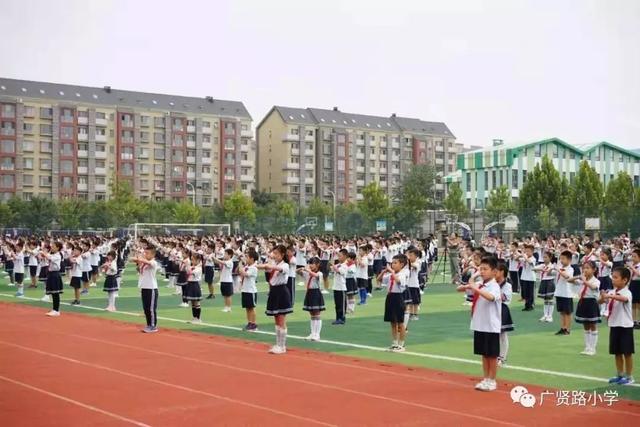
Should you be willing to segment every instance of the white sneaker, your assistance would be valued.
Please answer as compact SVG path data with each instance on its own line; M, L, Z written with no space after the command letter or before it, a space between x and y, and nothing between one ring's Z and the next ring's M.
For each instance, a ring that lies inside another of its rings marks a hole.
M52 310L45 314L48 316L52 317L56 317L60 316L60 313L58 311Z
M596 355L596 351L593 349L588 349L586 353L584 353L585 355L590 356L594 356Z
M319 335L314 335L311 339L311 341L320 341L321 339Z
M46 295L42 297L41 300L41 301L46 302L51 302L50 297L47 295Z
M588 348L586 348L581 352L579 353L582 355L589 355L590 351Z
M402 346L399 345L395 347L390 351L395 352L404 352L405 350L406 349Z
M489 380L485 379L481 379L483 380L481 381L475 385L475 389L477 390L481 390L484 386L485 388L485 383Z
M539 322L546 322L547 320L547 316L546 315L542 316L539 320Z
M419 291L420 295L424 295L424 291L422 290Z
M8 283L7 286L11 287L15 287L15 283Z
M88 286L93 287L97 287L97 284L95 283L90 283L90 285Z
M269 353L274 354L285 354L287 349L279 346L273 346L269 351Z
M549 323L553 323L553 318L551 317L547 317L546 322Z
M497 388L497 384L495 380L488 380L485 382L486 388L486 390L481 390L484 391L495 391Z
M183 302L178 306L183 307L189 307L189 304L185 302Z
M116 308L111 306L107 306L105 309L105 311L111 312L115 312L116 310Z
M201 324L202 322L202 320L198 318L193 318L192 320L188 321L188 323L193 324Z
M323 289L321 291L322 294L328 294L331 292L327 291L329 290Z
M227 312L231 312L231 307L224 307L222 310L222 312L229 313Z

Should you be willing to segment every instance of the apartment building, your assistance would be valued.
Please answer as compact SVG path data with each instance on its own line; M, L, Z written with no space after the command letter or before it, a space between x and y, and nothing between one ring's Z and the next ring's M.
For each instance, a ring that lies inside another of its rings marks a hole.
M640 187L640 153L622 148L607 142L583 145L572 145L556 137L545 140L518 144L503 144L503 140L494 140L492 146L471 151L458 155L457 162L458 172L447 177L448 182L460 181L467 207L483 209L486 205L489 194L496 187L505 186L509 188L514 202L518 200L520 190L526 181L528 175L546 154L562 177L572 184L582 161L587 161L596 171L605 187L620 171L624 171L632 178L634 187Z
M210 97L199 98L118 90L108 87L98 88L0 78L0 199L5 200L15 195L28 200L34 196L54 198L75 197L91 201L109 198L111 179L130 183L137 196L143 199L168 200L194 200L197 204L206 206L223 201L224 196L238 189L249 194L255 185L255 145L251 128L251 117L242 102L217 100Z
M428 122L417 119L399 117L394 114L388 117L346 113L338 109L298 108L274 106L257 127L258 187L272 193L284 194L303 206L316 196L330 204L335 196L337 204L362 200L362 189L371 182L376 182L390 194L401 182L403 177L412 165L430 162L435 163L440 179L454 170L457 153L462 151L461 144L456 143L455 137L444 123ZM436 197L442 199L445 192L444 181L436 183Z

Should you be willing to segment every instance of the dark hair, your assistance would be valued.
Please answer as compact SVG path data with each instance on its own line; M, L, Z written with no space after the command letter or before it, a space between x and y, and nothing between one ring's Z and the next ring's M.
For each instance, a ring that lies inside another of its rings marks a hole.
M344 248L339 250L339 253L347 257L349 256L349 253L346 248L345 250Z
M147 251L149 251L154 254L156 253L156 248L152 246L148 246L144 249Z
M617 266L612 269L612 274L614 273L618 273L618 274L625 282L629 282L631 278L631 273L630 269L621 266Z
M310 258L307 262L307 264L312 265L318 265L320 264L320 260L319 258L314 256L315 257Z
M588 265L594 270L596 270L596 265L595 261L592 261L590 260L583 263L583 266Z
M503 260L498 260L496 264L496 268L497 270L502 272L505 279L509 276L509 271L507 263Z
M117 256L115 251L110 251L107 253L107 257L111 257L112 259L116 259Z
M349 252L347 255L348 259L353 260L357 258L357 257L356 253L352 252Z
M560 255L562 257L564 257L570 260L572 259L572 253L570 251L566 250L564 251L562 251Z
M403 267L407 265L408 264L408 260L405 254L398 254L394 256L393 257L392 259L397 261L401 263Z
M234 255L234 253L233 249L227 248L229 249L225 249L225 254L232 256Z
M484 264L489 266L494 271L497 267L497 258L494 256L486 256L481 259L481 260L480 264Z
M247 256L253 260L255 261L259 259L259 256L255 249L248 249L246 252L246 256Z
M276 246L275 246L273 250L273 251L277 251L283 258L286 256L286 248L284 245L280 244Z
M420 250L413 248L415 249L412 249L408 250L408 253L414 254L415 256L419 258L422 255Z

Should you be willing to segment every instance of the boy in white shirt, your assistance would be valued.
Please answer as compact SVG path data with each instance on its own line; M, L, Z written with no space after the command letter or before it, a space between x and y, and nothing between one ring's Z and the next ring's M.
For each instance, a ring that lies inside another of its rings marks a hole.
M147 326L141 331L145 333L154 333L158 331L157 324L157 315L158 287L156 277L156 273L158 265L155 259L156 248L147 247L144 252L144 256L139 258L134 258L133 261L139 265L140 273L138 287L141 288L141 294Z
M628 287L631 276L629 269L622 267L615 267L612 272L612 283L615 290L601 296L600 302L606 302L608 306L608 323L610 328L609 345L609 353L615 355L615 360L617 372L617 376L610 379L609 383L623 385L633 384L634 380L632 375L634 347L634 324L632 316L632 294Z
M259 257L255 250L249 249L244 258L246 264L239 268L239 274L241 278L241 300L242 308L246 309L247 324L244 328L245 331L255 332L257 329L255 308L257 303L257 291L256 282L258 271L255 264Z
M561 329L554 335L570 335L571 319L573 311L573 285L567 281L572 278L574 273L573 267L571 266L572 254L570 251L566 250L560 254L560 262L557 268L558 272L556 280L556 287L554 292L557 310L560 314Z
M339 263L332 266L332 269L334 273L334 279L333 288L336 319L332 324L335 325L344 325L346 321L345 315L346 305L346 293L347 289L346 284L346 279L348 270L347 261L348 251L345 249L341 249L337 255Z
M468 284L458 286L457 290L461 292L471 289L474 293L473 302L471 308L471 328L474 332L474 353L482 356L484 379L475 386L476 390L485 391L494 391L497 387L496 381L497 359L500 353L501 311L501 293L499 285L495 280L497 261L494 256L484 256L481 261L479 268L482 283L472 281Z
M519 259L522 264L522 271L520 277L520 284L522 288L522 296L525 301L525 306L522 311L530 311L534 310L534 293L535 291L534 286L536 277L533 268L537 263L533 255L534 249L534 245L525 245L525 255Z

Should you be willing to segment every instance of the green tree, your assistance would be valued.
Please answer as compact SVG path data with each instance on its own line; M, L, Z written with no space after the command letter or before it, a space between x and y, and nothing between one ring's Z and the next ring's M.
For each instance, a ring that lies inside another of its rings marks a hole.
M307 208L302 211L303 215L306 217L315 217L318 219L318 223L322 223L325 217L328 217L332 215L332 207L325 203L319 198L315 196L310 202Z
M372 182L365 186L362 191L363 198L357 205L364 218L366 219L369 227L372 227L376 220L389 218L390 209L389 198L383 189L375 182Z
M499 221L502 214L515 213L515 207L508 187L504 186L500 186L491 190L487 202L484 213L485 218L487 222Z
M200 222L201 217L200 208L196 206L189 202L183 201L174 205L172 209L173 218L176 223L185 224L196 224Z
M568 185L563 183L559 173L555 168L549 157L545 155L539 165L536 165L532 171L528 173L526 181L519 193L518 209L521 223L528 230L534 230L540 227L537 214L543 207L547 206L557 219L563 217L567 198Z
M60 229L67 230L85 228L88 223L89 208L88 203L80 199L69 199L71 198L58 201L57 206L57 221Z
M632 178L625 172L621 171L607 186L604 201L604 215L606 223L606 229L612 233L616 233L628 232L634 220L638 221L638 213L633 208L633 197L634 191Z
M556 216L551 211L548 206L543 206L540 210L537 215L537 220L539 224L540 230L546 233L550 233L556 230L558 226L558 221Z
M344 235L364 234L363 227L365 220L358 208L356 204L352 202L345 203L337 205L336 210L336 224L334 224L334 229L337 234Z
M87 226L92 228L103 229L114 227L114 222L111 213L110 209L108 209L107 202L101 200L89 203L87 211L88 211L88 217Z
M57 215L56 204L50 199L35 196L28 202L22 202L22 210L20 214L22 224L33 231L42 231L50 228Z
M242 224L254 224L256 220L255 211L255 206L251 198L247 196L237 189L236 191L226 197L224 201L224 212L225 218L229 223L233 224L234 221L238 221Z
M5 228L14 226L15 216L14 214L7 204L1 202L0 207L0 227Z
M443 202L443 206L447 212L447 213L457 215L460 222L469 215L469 211L464 201L463 196L463 192L461 187L459 183L454 182L450 184L447 196L446 197Z
M583 228L585 217L599 217L601 213L604 196L604 189L598 173L591 167L587 161L582 161L573 183L570 187L567 206L570 206L571 211L568 217L568 223L572 229L579 230Z
M267 207L274 204L277 198L275 194L266 192L264 188L263 190L251 190L251 197L256 207Z
M111 196L106 205L112 219L114 227L125 227L136 222L144 222L147 216L146 207L143 201L137 198L128 182L119 182L115 179L111 184Z
M425 210L435 208L434 193L434 184L437 177L437 173L433 165L430 164L414 165L405 176L400 186L396 187L393 193L393 199L395 203L392 209L392 215L394 219L394 228L397 230L410 231L421 223L422 217Z

